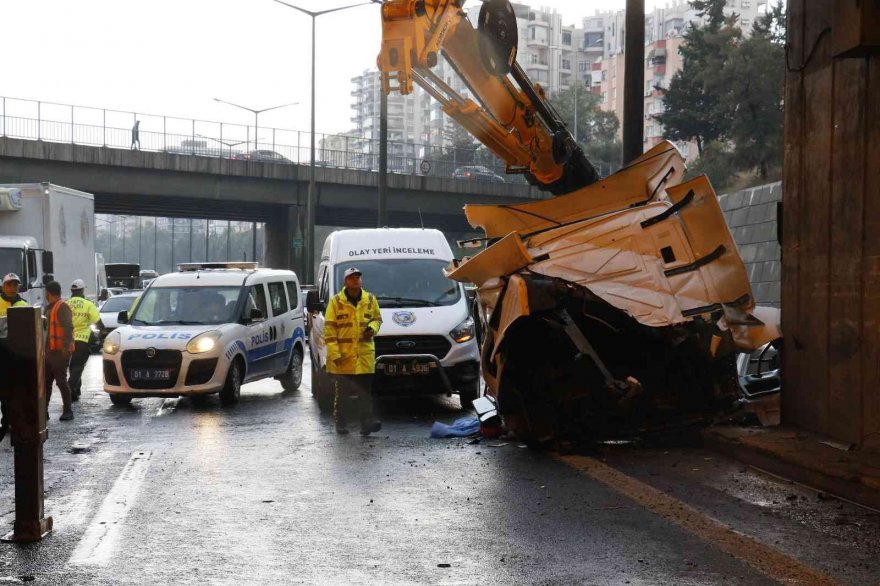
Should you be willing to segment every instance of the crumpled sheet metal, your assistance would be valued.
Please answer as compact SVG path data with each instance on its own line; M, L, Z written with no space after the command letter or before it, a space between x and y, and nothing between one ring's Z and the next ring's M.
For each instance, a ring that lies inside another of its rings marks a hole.
M577 192L558 198L516 206L467 206L468 219L475 227L482 226L490 237L504 237L480 253L449 269L449 277L482 285L524 270L584 286L597 296L647 326L660 327L689 322L695 315L706 314L728 305L748 316L755 308L747 273L708 179L704 175L681 184L683 160L671 143L662 143L617 174ZM778 325L756 320L731 331L739 348L748 351L752 340L766 339ZM650 221L684 200L682 207L666 218L655 222ZM481 300L493 306L496 298L486 299L481 293Z

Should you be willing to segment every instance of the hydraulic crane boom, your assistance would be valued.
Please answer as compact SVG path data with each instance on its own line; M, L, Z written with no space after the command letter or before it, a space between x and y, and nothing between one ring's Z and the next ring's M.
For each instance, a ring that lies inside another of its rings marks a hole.
M508 173L523 173L534 184L557 195L568 193L597 181L598 175L546 98L542 86L532 83L516 61L517 35L516 17L508 0L488 0L482 4L478 29L474 29L462 8L464 0L389 0L382 5L383 38L381 52L377 60L385 92L411 93L415 82L441 103L445 112L506 163ZM459 94L431 70L437 63L441 52L478 100L479 104Z

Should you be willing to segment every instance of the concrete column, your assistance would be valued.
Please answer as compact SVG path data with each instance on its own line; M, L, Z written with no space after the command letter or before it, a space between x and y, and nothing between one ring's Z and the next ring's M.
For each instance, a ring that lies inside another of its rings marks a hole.
M278 206L278 213L273 214L271 218L265 223L264 248L264 259L263 266L278 269L292 269L299 275L304 274L301 259L300 248L294 248L294 241L302 242L299 225L299 207L295 205Z

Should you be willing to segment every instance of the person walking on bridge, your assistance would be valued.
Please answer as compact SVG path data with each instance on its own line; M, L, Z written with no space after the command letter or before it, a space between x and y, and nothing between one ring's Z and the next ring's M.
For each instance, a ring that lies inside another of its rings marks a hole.
M70 361L68 385L70 389L72 401L78 401L81 394L81 379L83 371L89 356L89 341L91 334L91 326L99 321L100 317L99 311L93 302L85 298L85 282L81 279L75 279L71 285L71 297L66 302L72 313L72 317L75 348Z
M327 370L335 382L336 392L334 414L337 434L348 434L347 424L350 417L358 416L361 426L360 434L365 436L381 430L381 423L375 418L372 394L372 381L375 370L375 346L374 337L380 329L382 320L378 303L375 296L362 289L361 284L362 273L355 266L344 271L344 288L329 301L325 316L324 336L327 347Z
M74 350L72 312L66 303L61 300L61 285L56 281L52 281L46 285L46 293L47 305L43 311L48 320L48 332L46 346L45 367L46 406L47 412L51 396L53 380L57 385L61 393L63 405L63 411L59 421L68 421L73 419L70 390L67 380L67 372L71 354Z
M140 121L136 120L132 128L132 135L131 150L140 150L141 146L139 136L139 129Z

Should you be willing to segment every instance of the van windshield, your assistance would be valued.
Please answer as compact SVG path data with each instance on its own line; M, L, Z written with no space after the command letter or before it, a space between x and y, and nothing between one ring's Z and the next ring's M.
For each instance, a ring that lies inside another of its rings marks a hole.
M224 287L153 287L145 291L129 322L134 325L158 325L163 324L186 325L212 325L235 322L238 316L234 313L242 288L237 286L228 286Z
M25 279L25 275L23 269L23 253L21 249L5 248L0 248L0 275L5 275L9 273L16 273L20 278Z
M449 263L443 260L433 259L374 259L336 265L335 270L335 282L339 291L344 285L343 271L352 266L356 266L362 273L363 288L376 296L381 307L447 306L456 304L461 296L461 285L445 276L441 270Z

